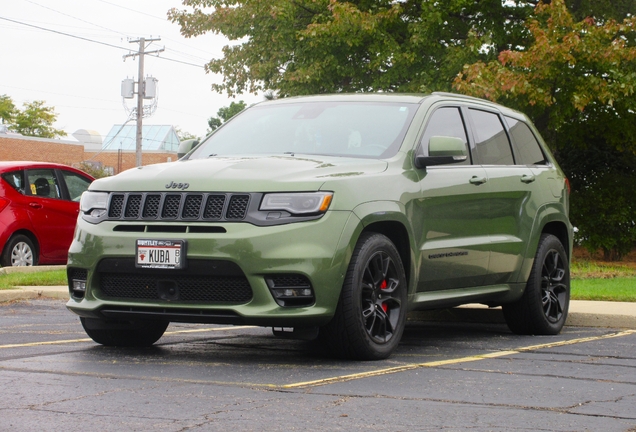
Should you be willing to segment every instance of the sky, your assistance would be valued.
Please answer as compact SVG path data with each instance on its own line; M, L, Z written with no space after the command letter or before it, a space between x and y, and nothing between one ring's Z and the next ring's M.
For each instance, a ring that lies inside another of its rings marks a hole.
M124 100L121 96L121 81L127 78L137 79L139 57L123 59L125 55L139 50L139 44L129 42L141 38L161 38L147 47L147 52L165 48L159 55L145 55L144 73L158 80L156 109L153 115L143 119L143 125L171 125L196 136L204 136L208 128L207 119L216 115L218 109L234 101L243 100L249 104L263 100L262 95L244 94L234 99L211 90L211 84L222 80L221 75L207 74L203 67L210 59L222 57L222 47L230 42L223 36L210 33L192 38L180 36L180 27L166 19L170 8L187 9L179 0L5 0L0 11L0 95L7 94L20 109L26 101L44 100L46 106L53 106L58 117L54 127L65 131L69 136L61 138L74 140L71 135L81 129L97 131L104 139L113 125L124 123L128 117L127 109L136 108L136 98Z

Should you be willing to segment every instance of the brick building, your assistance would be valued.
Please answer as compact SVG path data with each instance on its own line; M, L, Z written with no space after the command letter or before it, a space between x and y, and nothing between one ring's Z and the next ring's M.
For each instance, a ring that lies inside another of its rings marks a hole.
M106 150L100 151L92 149L87 150L81 142L40 138L4 134L0 134L0 160L6 161L17 160L55 162L77 167L80 163L85 162L98 165L111 171L115 174L136 166L136 156L135 151L127 150ZM158 150L143 150L142 155L142 164L147 165L173 161L177 160L177 153Z

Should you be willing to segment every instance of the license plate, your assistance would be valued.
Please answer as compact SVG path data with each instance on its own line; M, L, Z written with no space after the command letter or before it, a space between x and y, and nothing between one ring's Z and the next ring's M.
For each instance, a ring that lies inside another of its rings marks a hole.
M156 240L138 239L136 243L136 267L143 268L180 269L185 267L185 240Z

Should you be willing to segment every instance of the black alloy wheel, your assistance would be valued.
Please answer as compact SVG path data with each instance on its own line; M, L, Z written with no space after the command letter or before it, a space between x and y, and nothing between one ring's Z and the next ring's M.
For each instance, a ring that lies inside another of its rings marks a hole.
M377 251L368 261L362 275L361 288L362 319L368 335L375 342L381 344L386 343L394 336L399 320L402 303L399 292L400 286L400 279L394 261L385 251Z
M503 305L504 316L509 327L513 332L519 334L554 335L560 332L566 321L569 306L570 288L569 259L562 244L558 238L550 234L542 234L540 239L532 268L522 297L513 303Z
M566 302L569 297L568 295L569 289L565 282L567 270L564 262L559 252L555 248L548 251L543 264L541 274L541 287L543 311L547 319L552 323L556 323L560 321L566 308Z
M407 303L407 285L405 271L399 254L395 246L388 237L378 233L369 232L362 234L357 243L350 261L334 317L328 324L320 329L319 340L335 356L348 359L367 360L376 360L388 358L398 345L405 327Z

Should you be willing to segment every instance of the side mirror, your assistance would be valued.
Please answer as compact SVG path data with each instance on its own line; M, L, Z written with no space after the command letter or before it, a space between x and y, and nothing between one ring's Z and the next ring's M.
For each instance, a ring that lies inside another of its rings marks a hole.
M422 168L429 166L458 163L466 161L468 157L467 148L464 140L455 137L437 136L432 136L429 141L429 156L417 156L415 160L415 167Z
M178 148L177 155L178 159L181 159L184 155L188 153L195 147L199 144L199 140L197 139L188 139L190 140L185 140L181 142Z

